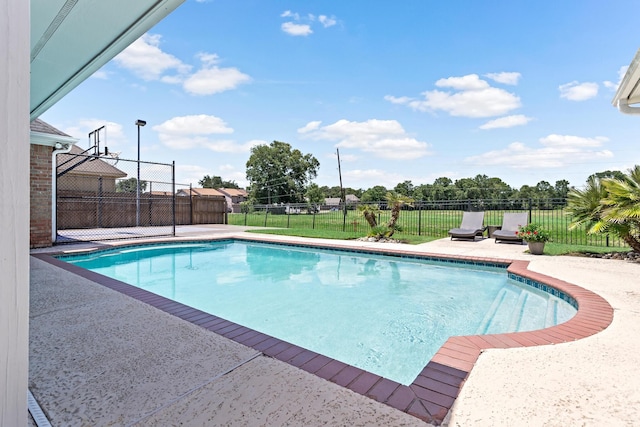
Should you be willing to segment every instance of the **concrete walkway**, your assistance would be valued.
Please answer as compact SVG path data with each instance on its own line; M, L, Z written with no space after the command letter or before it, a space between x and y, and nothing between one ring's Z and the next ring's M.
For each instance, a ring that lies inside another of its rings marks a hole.
M229 340L32 257L30 331L30 388L53 425L242 425L255 426L294 425L368 425L395 426L426 425L418 419ZM607 299L615 310L612 326L594 336L571 343L531 348L484 351L470 375L444 425L458 426L533 425L634 425L640 417L640 348L640 280L640 265L621 261L568 257L537 257L524 253L526 245L495 244L489 239L472 242L443 239L410 248L432 253L531 260L529 268L590 289ZM180 227L176 240L225 235L232 236L245 228L226 226ZM340 242L359 248L376 244L359 242ZM70 251L88 245L55 247Z

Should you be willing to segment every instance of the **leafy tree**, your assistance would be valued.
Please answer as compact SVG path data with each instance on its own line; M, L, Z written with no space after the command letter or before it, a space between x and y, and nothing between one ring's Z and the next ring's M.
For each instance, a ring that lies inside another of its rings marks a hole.
M137 185L137 178L133 177L132 178L126 179L121 180L116 183L116 192L135 193L137 192L136 183ZM147 182L141 179L140 184L140 191L141 193L145 191L147 186Z
M294 203L303 202L307 183L317 176L317 171L320 165L318 160L310 154L304 154L296 149L292 149L291 145L283 142L274 141L269 145L259 145L252 148L250 157L246 164L246 176L250 184L249 192L252 197L260 203Z
M569 185L570 185L569 181L565 180L559 180L555 182L554 189L554 196L557 198L562 199L566 199L570 189Z
M367 190L362 194L361 199L362 202L378 202L384 200L386 194L388 190L384 186L375 186Z
M623 172L616 170L614 171L608 170L602 172L598 172L589 176L588 179L592 177L599 179L608 178L613 178L621 180L625 180L625 175Z
M203 188L229 188L240 189L239 185L234 181L226 181L222 180L220 176L213 176L205 175L202 179L198 181L199 185Z
M394 192L404 195L408 197L413 197L414 190L414 186L410 180L407 180L403 182L398 184L394 187Z
M307 203L314 209L312 210L317 210L318 206L323 204L325 200L325 194L317 184L313 183L308 186L305 196L306 195Z

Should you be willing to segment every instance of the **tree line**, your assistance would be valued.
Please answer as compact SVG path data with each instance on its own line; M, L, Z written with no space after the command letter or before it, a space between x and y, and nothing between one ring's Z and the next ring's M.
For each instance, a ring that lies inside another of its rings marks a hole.
M365 203L383 201L389 191L411 198L416 201L425 201L485 200L487 201L533 199L539 200L558 199L565 200L572 187L568 180L559 180L553 183L543 180L534 185L524 185L519 188L512 187L499 178L480 174L473 177L454 180L447 177L439 177L430 184L415 184L409 180L402 182L391 188L379 185L366 189L335 186L319 186L312 181L316 178L320 163L312 154L304 154L287 143L274 140L270 145L261 145L253 147L249 159L246 164L246 175L249 185L247 189L250 204L303 203L322 204L325 198L344 198L344 195L353 194ZM225 181L217 176L212 177L208 175L198 182L205 188L219 188L224 187L239 188L235 181ZM625 175L618 171L604 171L591 176L598 178L619 178Z

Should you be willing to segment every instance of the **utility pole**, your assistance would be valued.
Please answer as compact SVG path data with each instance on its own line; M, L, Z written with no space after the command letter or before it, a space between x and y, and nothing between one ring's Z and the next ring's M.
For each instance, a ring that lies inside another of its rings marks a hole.
M336 149L337 153L338 167L341 193L341 197L343 202L343 231L347 230L346 229L346 220L347 212L346 197L345 192L342 181L341 170L341 164L339 154L339 150L338 148Z

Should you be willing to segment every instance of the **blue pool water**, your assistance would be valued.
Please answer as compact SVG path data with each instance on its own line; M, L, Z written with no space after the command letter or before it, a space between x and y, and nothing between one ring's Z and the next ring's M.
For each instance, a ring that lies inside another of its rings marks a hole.
M433 261L312 248L228 240L212 242L135 246L89 254L59 257L65 261L150 291L193 307L404 384L410 384L449 336L494 333L540 329L566 321L575 314L576 308L559 298L509 279L505 268L462 265Z

